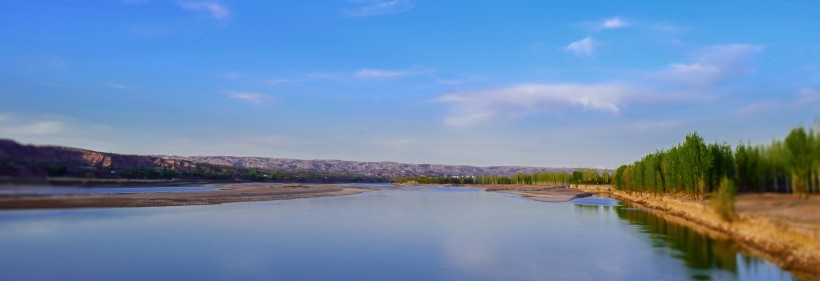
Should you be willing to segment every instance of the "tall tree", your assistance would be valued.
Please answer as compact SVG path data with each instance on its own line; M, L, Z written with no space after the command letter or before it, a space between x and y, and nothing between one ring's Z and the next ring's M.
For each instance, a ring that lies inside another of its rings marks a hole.
M808 192L809 183L811 180L811 174L814 163L814 133L810 131L808 135L804 128L800 127L791 130L784 142L787 152L787 164L791 172L792 185L794 193L804 197Z

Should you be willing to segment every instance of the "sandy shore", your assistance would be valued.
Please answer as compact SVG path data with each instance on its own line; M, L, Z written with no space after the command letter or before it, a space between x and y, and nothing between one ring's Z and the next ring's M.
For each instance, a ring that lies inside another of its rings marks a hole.
M222 188L222 190L211 191L144 193L124 194L95 194L50 196L34 195L0 195L0 209L42 209L65 208L110 207L145 207L168 206L203 205L237 202L262 201L347 195L355 194L379 188L374 187L350 185L346 184L290 184L268 183L226 183L222 184L206 184L201 186ZM590 196L594 193L556 187L537 187L522 185L482 185L478 186L459 186L480 188L486 191L514 194L537 201L550 202L563 202L582 197Z
M720 235L724 235L753 251L761 254L785 269L795 271L800 280L820 280L820 227L820 196L813 196L808 199L800 199L790 194L739 194L736 199L736 211L739 218L731 223L721 220L718 214L710 208L707 200L693 200L685 196L661 195L633 192L626 192L615 190L608 186L580 186L578 191L605 192L616 198L658 211L664 214L684 219Z
M524 185L508 184L464 185L445 184L441 185L415 184L398 184L398 186L410 187L423 186L437 186L446 187L469 188L477 188L489 192L495 192L518 195L528 199L544 202L566 202L573 199L592 196L595 192L584 191L576 189L570 189L559 186L544 186Z
M210 191L179 192L117 194L72 195L50 196L14 195L0 196L0 209L37 209L60 208L111 207L145 207L166 206L205 205L238 202L280 200L329 196L351 195L375 189L373 187L335 184L287 184L265 183L234 183L230 184L209 184L203 186L223 188L222 190Z
M595 193L554 186L543 186L521 185L489 185L487 186L471 186L481 188L486 191L519 195L532 200L544 202L565 202L573 199L591 196Z

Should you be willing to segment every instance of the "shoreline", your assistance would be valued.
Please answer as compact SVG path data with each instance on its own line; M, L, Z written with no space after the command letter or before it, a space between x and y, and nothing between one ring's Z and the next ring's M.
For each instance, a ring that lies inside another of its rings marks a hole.
M468 188L477 188L487 192L493 192L518 195L524 198L536 201L545 202L567 202L577 198L593 196L596 192L582 191L574 189L565 188L561 186L545 186L529 185L507 184L486 184L482 185L470 184L443 184L439 185L429 184L395 184L398 186L414 187L423 186L436 186L445 187Z
M105 208L128 207L154 207L200 205L212 205L226 203L281 200L334 196L351 195L377 189L373 187L344 184L297 184L275 183L209 183L200 186L221 188L221 190L180 192L155 192L120 194L64 195L56 196L12 195L0 196L0 209L10 210L15 209L46 209L69 208Z
M564 188L559 186L549 186L517 185L488 185L484 187L473 185L468 185L464 187L475 187L480 188L484 191L518 195L531 200L543 202L567 202L577 198L589 197L594 195L595 193Z
M178 181L117 181L119 187L154 186L169 186L192 185L221 188L221 190L176 192L154 192L119 194L36 195L0 195L0 210L29 209L91 208L148 207L202 205L210 205L226 203L281 200L349 195L380 189L379 187L351 184L307 184L236 182L225 183ZM507 185L440 185L448 187L478 188L484 191L518 195L527 199L544 202L566 202L576 198L592 196L594 193L551 186L547 187ZM59 188L66 185L38 185L29 183L14 186L18 188L34 187ZM112 183L114 181L103 181L96 184ZM83 187L92 188L96 185L83 185ZM400 186L422 186L420 185L395 185Z
M817 213L806 214L806 218L798 218L784 210L802 203L806 210L820 207L820 196L807 199L797 199L791 195L779 194L740 194L736 203L738 218L732 222L723 221L718 214L710 208L707 201L689 200L671 195L660 195L644 193L619 191L609 186L580 186L573 189L608 194L615 198L642 206L665 215L676 217L698 225L718 234L726 236L744 247L761 254L769 260L783 268L798 273L801 279L820 280L820 240L820 221L816 220ZM763 205L767 201L780 201L767 206Z

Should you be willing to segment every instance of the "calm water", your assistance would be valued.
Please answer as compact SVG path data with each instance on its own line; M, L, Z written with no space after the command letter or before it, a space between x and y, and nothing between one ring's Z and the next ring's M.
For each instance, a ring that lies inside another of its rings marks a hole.
M765 261L740 254L735 245L710 239L686 228L667 222L644 211L617 206L611 199L591 198L572 203L543 203L503 194L484 192L473 189L435 189L422 190L382 190L352 196L201 206L141 208L16 211L0 211L0 270L3 280L680 280L701 279L724 280L792 280L791 275Z
M219 190L220 188L190 186L171 186L169 187L90 187L86 188L82 187L56 187L28 188L0 187L0 195L64 195L87 194L119 194L138 193L161 192L180 192L203 191L208 191Z

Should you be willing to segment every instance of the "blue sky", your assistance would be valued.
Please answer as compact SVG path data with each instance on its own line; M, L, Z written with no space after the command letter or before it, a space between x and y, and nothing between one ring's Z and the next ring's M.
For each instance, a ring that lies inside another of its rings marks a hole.
M449 164L614 167L679 142L688 132L697 131L709 141L767 143L797 126L813 126L820 111L820 1L687 1L678 5L662 1L431 1L415 0L249 1L155 0L55 1L4 1L0 6L0 136L25 143L66 145L120 153L190 155L225 155Z

